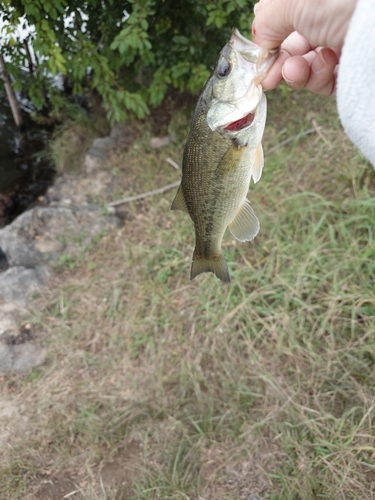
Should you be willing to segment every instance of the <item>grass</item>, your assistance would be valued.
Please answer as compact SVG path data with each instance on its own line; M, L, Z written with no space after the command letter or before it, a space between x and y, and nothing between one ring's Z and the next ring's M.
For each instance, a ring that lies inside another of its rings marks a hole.
M193 226L186 214L169 211L174 192L127 206L124 227L105 235L72 266L68 260L43 294L34 298L25 319L49 349L46 365L24 376L12 375L1 379L2 399L14 408L14 418L5 423L11 431L7 447L0 451L0 489L6 499L60 498L75 491L71 498L121 500L253 500L375 499L375 369L375 247L374 242L375 174L339 128L333 101L298 92L281 96L276 92L269 98L269 115L264 144L265 151L285 139L311 127L312 119L322 128L319 135L303 136L267 157L264 176L248 195L261 222L261 232L251 244L238 243L227 234L223 247L231 271L232 283L224 286L211 274L200 275L191 283L188 278L193 245ZM178 175L163 159L168 156L180 161L182 141L156 152L148 148L148 130L131 149L114 157L109 167L119 175L119 197L138 193L175 181Z

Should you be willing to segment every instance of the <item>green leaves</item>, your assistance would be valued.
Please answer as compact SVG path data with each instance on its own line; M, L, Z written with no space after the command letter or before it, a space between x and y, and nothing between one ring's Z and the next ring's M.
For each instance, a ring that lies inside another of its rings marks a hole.
M168 85L172 83L171 72L169 69L163 66L158 69L154 73L152 82L149 88L149 101L152 106L158 106L162 101L167 91Z
M45 98L44 98L42 85L39 81L37 83L31 86L29 90L29 96L35 107L39 112L43 107L45 103Z
M119 89L115 90L113 88L105 86L98 87L103 97L103 103L107 113L108 117L111 122L120 122L132 117L143 118L150 113L149 112L148 108L141 96L138 94Z
M0 10L6 22L2 30L8 35L2 50L12 58L12 75L17 87L26 89L38 110L46 104L43 96L49 95L51 108L62 106L62 100L57 98L57 89L50 90L53 76L60 74L65 75L65 80L75 93L83 93L88 89L95 89L101 96L109 118L114 122L130 116L144 117L148 112L148 105L156 106L161 103L170 86L182 91L197 93L202 89L221 49L229 37L233 25L244 31L249 30L252 13L252 2L245 0L190 0L184 3L173 0L126 0L119 2L112 0L88 0L84 2L71 0L4 0L0 6ZM28 67L23 41L18 34L18 27L24 24L35 27L30 42L38 62L33 77L18 69Z
M123 28L110 45L111 50L118 50L122 57L123 62L125 65L129 65L133 63L138 55L145 64L152 64L154 61L154 57L151 51L152 47L147 30L149 29L149 24L146 17L151 15L154 11L153 9L146 11L147 6L152 7L154 1L144 1L136 4L133 11L125 23L125 28Z
M53 76L59 74L57 73L66 74L66 68L65 59L62 54L61 51L60 47L54 47L54 49L50 55L48 62L49 68Z
M147 63L153 62L153 56L151 52L152 46L148 38L148 34L144 31L141 30L140 26L128 26L123 29L110 45L110 49L119 51L123 58L124 64L129 65L133 62L136 56L139 55Z

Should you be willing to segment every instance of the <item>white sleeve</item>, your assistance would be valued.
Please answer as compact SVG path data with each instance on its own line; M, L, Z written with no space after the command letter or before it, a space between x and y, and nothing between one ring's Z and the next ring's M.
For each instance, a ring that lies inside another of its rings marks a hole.
M375 0L358 0L353 16L350 22L339 63L337 89L337 103L340 118L346 133L352 141L372 164L375 168Z

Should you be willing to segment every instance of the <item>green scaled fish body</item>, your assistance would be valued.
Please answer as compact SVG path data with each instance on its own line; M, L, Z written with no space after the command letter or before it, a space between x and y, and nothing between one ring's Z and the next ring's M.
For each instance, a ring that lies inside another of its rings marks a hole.
M263 166L263 155L261 142L264 130L266 117L266 99L260 84L276 56L276 51L264 51L234 30L230 41L221 51L216 68L207 83L198 101L184 151L181 183L171 208L188 212L194 223L196 242L191 270L191 279L203 272L212 272L225 283L230 281L229 271L221 249L222 238L227 227L239 241L251 241L259 232L259 222L247 198L251 178L256 182L260 179Z

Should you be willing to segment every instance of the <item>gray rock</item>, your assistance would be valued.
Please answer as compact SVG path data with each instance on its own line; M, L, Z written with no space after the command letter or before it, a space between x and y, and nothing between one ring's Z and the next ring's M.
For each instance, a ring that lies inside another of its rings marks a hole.
M40 252L36 243L39 239L44 237L51 240L58 239L59 235L70 233L76 234L79 229L77 221L72 210L62 207L34 207L36 208L23 213L11 224L0 230L0 247L5 254L10 266L20 266L28 268L32 268L53 258L54 254Z
M107 137L94 139L92 147L89 150L85 156L84 163L84 170L88 175L96 171L102 167L104 163L108 160L109 156L110 150L114 148L117 142L111 137L109 136Z
M131 123L127 122L128 123L117 123L112 128L109 136L105 137L101 137L94 140L92 145L85 156L84 163L84 172L87 174L91 174L99 170L109 159L111 151L117 148L122 148L127 146L133 141L133 129Z
M25 308L27 301L27 297L36 290L45 284L46 279L48 275L47 267L39 267L32 269L28 269L24 267L12 267L0 275L0 297L6 302L11 302L16 303Z
M90 200L99 196L104 197L114 191L117 180L108 171L104 170L94 171L90 176L63 175L57 178L53 186L48 189L46 196L50 203L64 205L82 205L90 203Z
M10 372L26 372L33 367L41 365L45 360L45 350L29 342L28 343L17 345L0 344L0 377Z
M41 365L45 360L45 350L31 343L26 343L19 345L11 346L13 354L13 365L12 369L16 372L27 372L30 368Z
M23 310L23 307L22 307L17 304L13 302L1 302L1 298L0 301L0 313L15 313L21 310Z
M109 228L120 226L121 222L115 215L102 216L100 207L90 205L65 207L61 206L36 207L22 214L11 224L0 231L0 247L5 254L10 266L21 266L27 268L33 268L39 265L47 263L57 258L62 252L76 255L81 251L91 242L93 237Z
M43 363L45 359L45 349L30 341L32 339L31 325L25 325L20 328L13 314L7 310L0 310L0 377L10 372L26 372L31 368L39 365ZM10 286L12 300L17 299L22 295L22 305L26 305L26 295L43 281L43 270L36 270L13 268L0 276L0 288L1 292L8 291ZM20 311L20 305L18 305L16 311L12 310L15 315ZM35 283L30 281L30 275L34 275ZM24 291L19 290L23 285ZM17 290L19 297L15 297ZM5 305L11 304L8 301ZM15 280L12 284L12 279Z
M117 182L116 177L107 170L97 170L108 160L111 149L129 140L129 124L119 124L111 130L111 136L95 139L85 159L85 171L91 175L63 175L56 179L55 183L40 200L45 206L38 206L22 214L9 225L0 230L0 376L12 371L23 372L44 362L46 352L31 341L34 337L25 335L25 329L19 329L13 314L17 315L20 310L27 306L27 299L31 294L45 284L49 273L48 262L56 259L63 253L75 256L87 248L95 236L107 230L122 225L122 221L114 215L103 215L101 207L90 203L100 197L110 196Z
M107 158L106 154L99 153L95 151L91 150L89 150L84 159L84 165L83 167L86 174L91 174L96 171L100 169L105 162L106 162Z
M100 138L102 137L96 138L93 142L92 149L97 150L95 151L102 152L107 151L112 148L116 145L115 142L114 138L110 136L107 136L107 137Z
M18 332L18 326L13 315L11 313L7 312L0 312L0 342L2 337L7 338L12 335L16 335Z
M176 138L175 134L171 134L171 135L160 137L155 137L151 138L150 143L150 147L156 149L167 146L175 142Z

